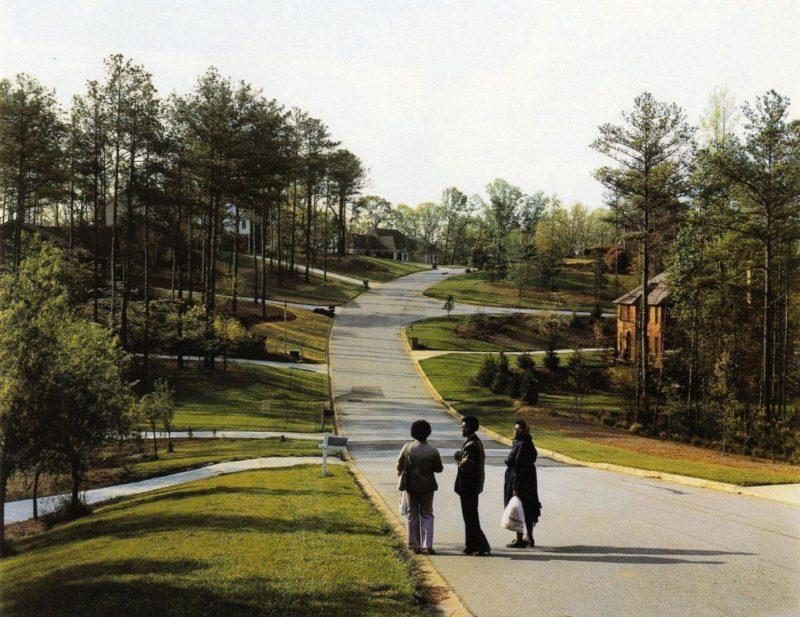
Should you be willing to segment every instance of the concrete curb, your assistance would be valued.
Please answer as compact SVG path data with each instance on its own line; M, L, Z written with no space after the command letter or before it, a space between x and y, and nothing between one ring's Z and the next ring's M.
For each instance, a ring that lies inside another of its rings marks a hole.
M425 579L425 586L435 591L434 597L444 594L442 598L435 601L437 612L441 615L449 617L472 617L472 613L468 610L446 580L436 568L427 556L415 556L415 562L420 569ZM406 533L405 525L402 520L398 518L362 472L358 468L351 458L347 464L347 468L351 473L363 492L391 526L394 533L401 539L405 537Z
M705 488L784 503L797 506L797 502L766 495L747 487L715 481L656 471L628 467L607 463L598 463L583 461L537 446L538 453L561 463L632 475L644 478L662 480L693 487ZM404 346L411 361L420 377L435 400L442 405L449 414L460 421L463 416L459 412L443 399L431 382L418 362L414 357L409 343L405 328L401 328L401 336ZM505 445L512 446L512 440L491 429L481 426L481 432Z

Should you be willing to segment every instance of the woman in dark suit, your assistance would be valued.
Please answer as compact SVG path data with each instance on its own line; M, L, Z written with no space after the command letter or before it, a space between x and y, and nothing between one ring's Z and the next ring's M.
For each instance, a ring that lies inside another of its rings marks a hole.
M506 546L510 548L523 548L529 546L534 547L532 531L534 524L538 521L541 511L541 506L538 495L538 487L536 467L537 451L534 445L527 422L519 418L514 427L514 440L512 448L505 462L507 467L505 475L504 494L504 506L508 504L512 496L518 496L522 503L525 516L527 538L523 538L523 534L518 532L516 539Z

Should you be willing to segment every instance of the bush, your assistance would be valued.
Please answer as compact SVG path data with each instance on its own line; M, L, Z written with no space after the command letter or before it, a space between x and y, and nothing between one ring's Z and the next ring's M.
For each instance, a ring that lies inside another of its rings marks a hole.
M601 307L599 303L598 303L594 305L594 307L591 312L591 317L592 317L597 320L599 320L603 318L603 312Z
M493 393L497 394L503 394L507 393L510 379L510 373L499 370L496 373L493 381L490 388Z
M616 428L621 429L627 429L627 423L624 421L619 421L614 424L615 429Z
M642 424L638 423L633 423L628 429L629 432L636 434L640 434L642 433L644 428Z
M58 496L55 506L52 510L41 515L41 519L47 528L75 520L91 513L92 509L87 505L83 499L80 498L76 506L72 505L70 496L66 495Z
M467 274L470 274L472 271L470 267L468 267L465 269L465 273Z
M544 364L549 370L554 371L557 369L560 363L560 358L555 352L555 350L551 348L552 349L548 349L545 355Z
M694 446L703 446L704 444L704 440L698 436L694 436L693 438L692 436L690 443Z
M495 357L491 355L486 355L484 361L476 377L476 380L479 385L483 387L490 387L493 383L498 370L498 365Z
M517 356L517 366L524 371L532 370L535 366L535 359L527 352Z
M534 405L538 402L539 386L538 380L536 379L534 371L532 370L524 372L522 382L522 389L521 393L523 401L527 404Z
M665 431L661 431L660 433L659 431L659 439L665 440L666 438L667 440L667 434Z
M516 399L520 398L523 382L523 378L521 372L514 371L509 374L506 393L512 398Z
M615 426L616 422L614 417L609 415L604 415L606 416L602 416L601 420L602 424L611 427Z

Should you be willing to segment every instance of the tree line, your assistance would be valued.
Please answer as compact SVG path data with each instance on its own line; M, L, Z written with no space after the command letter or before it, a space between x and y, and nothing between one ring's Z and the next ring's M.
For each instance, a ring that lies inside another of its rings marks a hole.
M95 321L105 321L118 333L123 348L130 348L131 301L143 297L145 369L150 336L150 289L154 277L167 270L171 296L178 300L180 314L195 301L205 308L206 337L211 338L218 293L228 294L233 312L244 293L261 304L263 314L268 296L267 271L277 274L279 284L300 268L307 282L319 253L345 255L348 208L366 180L366 170L360 159L333 139L325 123L300 109L288 108L244 82L235 83L212 68L199 77L191 92L160 97L146 68L118 54L106 58L104 81L89 80L84 93L74 96L67 112L58 106L53 92L26 74L0 82L0 268L16 272L20 266L24 231L28 224L47 224L67 231L70 252L79 245L91 252L92 272L88 289ZM251 254L255 274L251 291L241 288L239 254L245 250ZM230 262L230 277L220 282L219 261L226 255ZM238 232L245 217L253 226L246 239Z
M714 91L699 130L688 123L684 111L676 105L659 102L650 93L641 94L619 124L604 124L592 146L612 161L594 173L607 189L608 205L637 254L635 267L641 286L661 271L668 271L671 322L666 323L664 336L669 345L662 368L654 370L648 293L643 293L635 314L639 334L633 411L635 420L655 432L689 433L720 441L721 448L787 457L800 446L799 378L797 353L800 219L800 121L789 119L789 100L773 90L738 108L727 90Z

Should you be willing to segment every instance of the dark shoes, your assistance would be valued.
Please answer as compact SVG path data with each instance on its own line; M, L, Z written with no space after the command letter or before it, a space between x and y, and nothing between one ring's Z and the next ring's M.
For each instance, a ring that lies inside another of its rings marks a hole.
M475 550L471 548L466 548L460 552L465 555L480 556L487 556L491 554L491 548L487 547L487 548L479 550Z
M423 548L421 552L426 555L436 555L436 551L431 547L427 547L429 548Z
M505 546L508 548L525 548L528 546L528 542L524 540L518 540L516 539L510 543Z
M529 537L528 539L527 537L527 543L531 548L535 547L535 542L533 537Z

